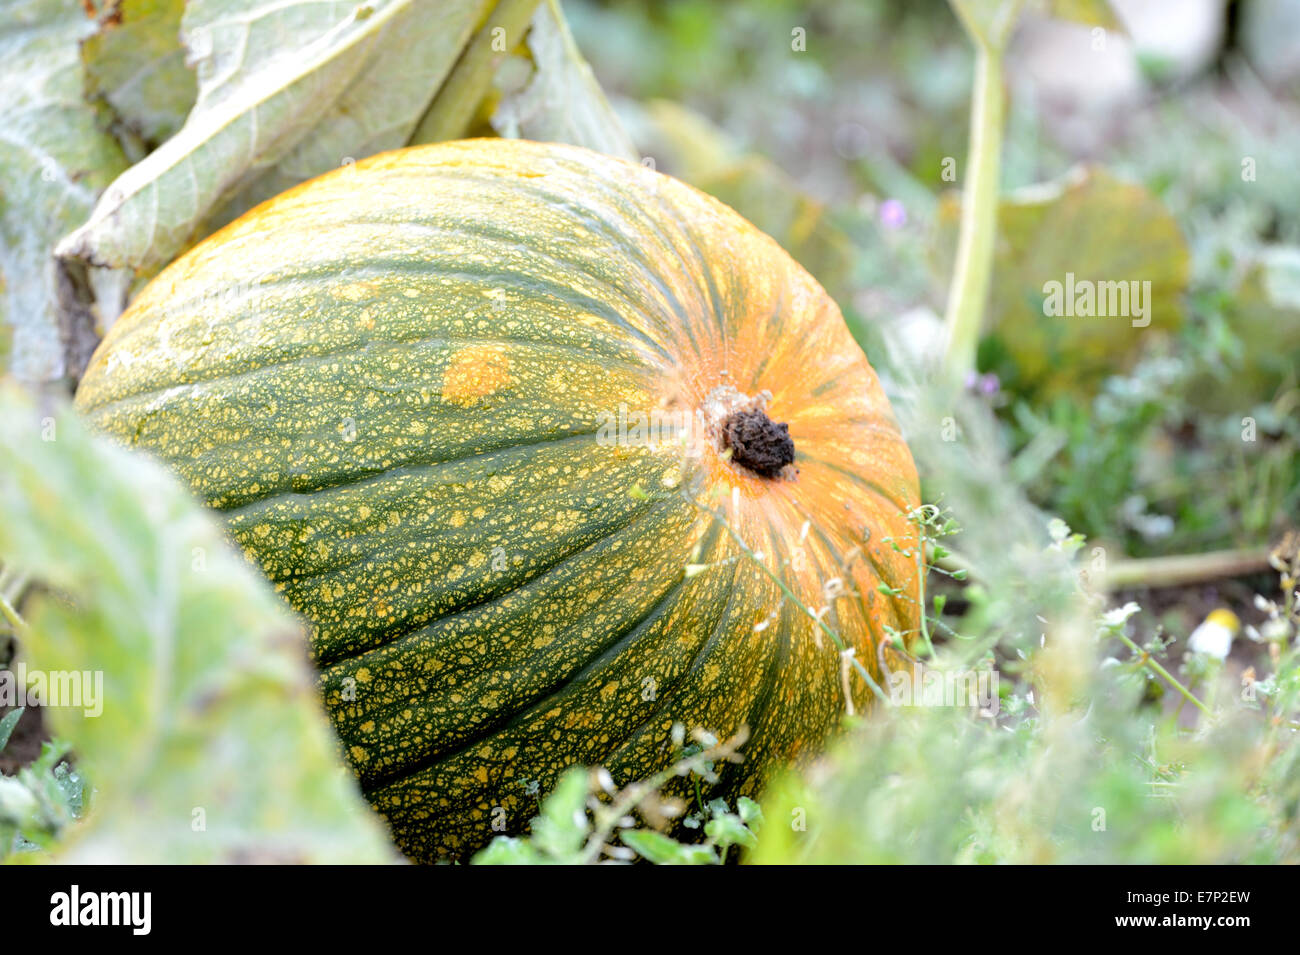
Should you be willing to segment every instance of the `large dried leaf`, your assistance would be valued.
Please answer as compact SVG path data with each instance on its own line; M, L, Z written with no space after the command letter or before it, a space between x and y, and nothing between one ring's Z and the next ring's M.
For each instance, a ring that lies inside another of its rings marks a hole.
M0 390L0 561L31 573L60 593L31 607L21 646L29 670L91 674L80 706L48 706L55 731L73 742L79 765L97 789L91 814L59 858L71 862L377 862L395 858L377 820L342 765L313 684L303 631L256 571L228 547L216 523L159 464L90 436L70 411L43 419L10 388Z
M252 185L249 203L289 182L320 173L377 147L400 144L416 123L452 65L486 0L465 0L434 5L416 0L377 0L360 4L295 0L269 5L259 0L189 0L182 23L183 37L198 73L198 100L180 132L113 182L87 222L59 244L59 256L74 261L149 269L168 261L192 239L206 220ZM279 163L285 177L257 182Z
M100 129L94 109L83 102L83 77L77 42L94 31L95 25L78 4L60 0L0 0L0 191L0 359L18 378L31 383L56 382L68 373L65 350L75 330L61 327L55 309L57 285L51 251L58 238L85 219L100 192L127 163L115 141Z
M442 86L477 23L493 0L430 4L427 0L417 0L396 20L383 39L382 54L374 57L298 145L215 212L200 231L207 232L232 220L255 205L303 181L366 156L407 145L420 118Z
M138 138L147 150L178 132L197 97L196 77L186 62L186 54L180 38L184 0L121 0L116 9L116 15L103 21L98 32L82 43L88 95L102 97L112 108L125 133Z

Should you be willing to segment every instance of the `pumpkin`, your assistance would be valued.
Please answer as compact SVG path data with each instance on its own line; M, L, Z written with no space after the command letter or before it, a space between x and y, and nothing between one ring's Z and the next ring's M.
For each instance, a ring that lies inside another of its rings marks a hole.
M81 382L76 403L96 428L165 459L226 522L233 538L307 622L326 706L361 787L412 859L463 858L501 832L521 832L556 776L571 764L604 765L620 784L648 775L676 759L674 724L727 736L748 727L743 763L721 767L712 795L755 794L775 767L812 755L848 707L868 706L872 693L811 615L839 635L878 679L886 628L905 633L918 625L916 563L895 548L915 538L907 517L919 498L916 470L874 372L825 291L771 240L717 201L655 171L578 148L522 141L470 140L387 152L313 180L272 199L202 242L157 276L108 332Z

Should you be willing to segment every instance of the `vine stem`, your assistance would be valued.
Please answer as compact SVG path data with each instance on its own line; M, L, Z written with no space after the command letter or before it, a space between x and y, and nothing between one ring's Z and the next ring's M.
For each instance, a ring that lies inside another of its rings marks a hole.
M1269 548L1254 549L1226 550L1197 554L1116 560L1100 577L1105 587L1112 590L1135 586L1156 587L1172 587L1202 581L1241 576L1269 570Z
M1213 713L1186 687L1148 653L1140 648L1133 640L1123 633L1116 631L1116 635L1130 650L1138 655L1143 665L1147 666L1177 690L1187 702L1192 702L1206 717L1213 718Z
M963 178L962 213L955 266L945 314L947 340L942 369L949 387L961 387L967 375L975 368L977 345L991 282L996 234L1004 112L1002 56L1008 36L1018 17L1022 0L1002 0L991 20L977 16L968 3L952 0L952 5L972 41L976 53L966 174Z
M1113 561L1105 572L1097 575L1096 583L1108 591L1134 587L1162 588L1182 586L1193 583L1235 577L1262 572L1269 569L1269 548L1255 548L1147 558L1123 558ZM977 579L979 575L967 559L947 548L950 553L941 559L931 559L931 565L947 572L965 571L970 578Z
M926 601L927 555L927 542L922 524L917 523L917 546L915 550L915 556L918 578L918 601L920 609L920 631L929 658L934 659L935 653L929 631L927 620L928 613Z
M8 622L16 634L20 636L24 635L27 631L27 626L25 622L11 603L5 594L0 593L0 613Z
M499 64L519 43L540 0L500 0L489 11L471 38L409 140L416 143L436 142L464 137ZM505 39L505 49L494 49L498 28Z

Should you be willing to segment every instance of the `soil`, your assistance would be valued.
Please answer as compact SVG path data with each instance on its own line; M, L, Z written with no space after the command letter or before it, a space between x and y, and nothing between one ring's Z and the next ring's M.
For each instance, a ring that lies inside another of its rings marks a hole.
M42 744L51 737L40 706L27 707L14 730L5 748L0 753L0 774L13 775L20 769L34 761L40 753ZM12 711L13 707L0 706L0 719ZM0 673L7 673L7 670L0 670Z

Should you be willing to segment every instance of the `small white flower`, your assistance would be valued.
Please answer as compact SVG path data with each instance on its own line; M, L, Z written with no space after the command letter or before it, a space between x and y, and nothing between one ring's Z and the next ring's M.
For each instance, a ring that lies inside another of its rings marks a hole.
M1222 661L1228 656L1233 640L1240 628L1240 622L1232 611L1224 609L1216 609L1210 613L1204 621L1194 629L1189 639L1189 646L1192 651L1206 654Z
M1122 606L1106 611L1102 617L1102 624L1110 629L1123 625L1129 618L1141 609L1136 602L1129 602Z

